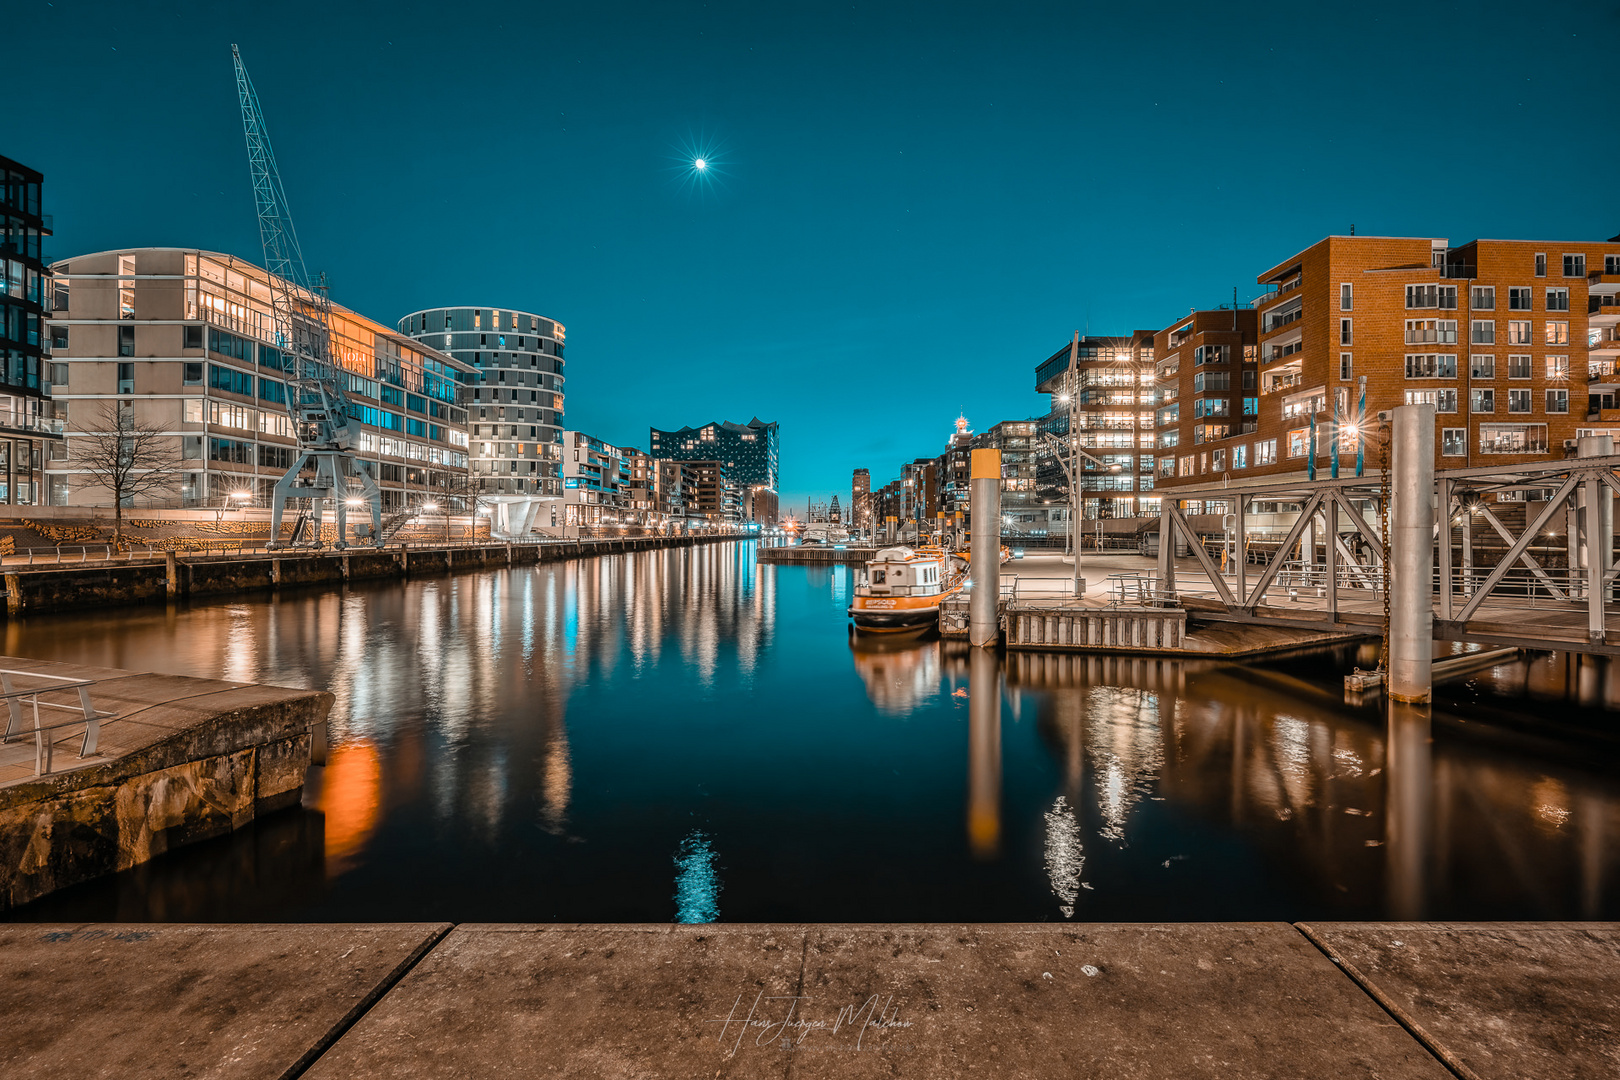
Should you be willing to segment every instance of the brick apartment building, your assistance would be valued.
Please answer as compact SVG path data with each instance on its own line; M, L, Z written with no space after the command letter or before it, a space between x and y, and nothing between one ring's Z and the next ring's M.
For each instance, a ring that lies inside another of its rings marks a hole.
M1367 420L1398 405L1428 401L1437 407L1435 459L1440 469L1556 458L1582 433L1620 433L1620 382L1613 371L1620 356L1620 241L1544 242L1479 240L1453 248L1444 239L1332 236L1259 274L1258 283L1273 289L1244 311L1197 312L1154 335L1161 398L1156 411L1158 485L1195 495L1203 488L1251 477L1305 476L1313 452L1319 477L1328 475L1336 441L1341 473L1353 470L1358 447L1354 423L1364 391ZM1369 423L1367 467L1372 470L1379 448Z

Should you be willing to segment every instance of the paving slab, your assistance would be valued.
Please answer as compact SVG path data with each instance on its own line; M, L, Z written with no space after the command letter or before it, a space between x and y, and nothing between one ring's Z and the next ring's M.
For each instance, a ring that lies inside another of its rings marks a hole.
M312 926L284 925L216 926L114 925L53 926L16 924L0 929L0 1076L46 1080L170 1078L275 1078L296 1074L450 926L443 924Z
M954 926L457 927L305 1074L313 1080L355 1077L911 1077L938 1080L960 1077L1256 1078L1317 1076L1447 1080L1446 1068L1310 943L1288 924L1195 924L1066 927Z
M727 1056L720 1041L722 1021L735 1008L744 1012L756 997L779 999L796 995L806 937L803 927L732 925L679 928L664 926L468 926L457 927L304 1075L311 1080L373 1076L399 1077L720 1078L782 1075L787 1065L780 1052ZM775 1071L760 1073L762 1057Z
M1620 923L1314 923L1300 926L1462 1076L1479 1080L1567 1080L1620 1076Z

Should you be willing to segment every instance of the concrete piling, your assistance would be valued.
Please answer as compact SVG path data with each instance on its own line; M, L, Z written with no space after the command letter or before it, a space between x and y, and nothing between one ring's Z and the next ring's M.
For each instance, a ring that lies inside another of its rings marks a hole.
M1421 403L1394 409L1391 548L1389 696L1396 701L1425 704L1431 700L1432 620L1432 581L1435 406Z
M972 451L970 468L971 558L970 573L973 583L970 599L970 643L975 646L995 645L999 637L998 614L1000 562L1001 474L1001 457L999 449L977 449Z

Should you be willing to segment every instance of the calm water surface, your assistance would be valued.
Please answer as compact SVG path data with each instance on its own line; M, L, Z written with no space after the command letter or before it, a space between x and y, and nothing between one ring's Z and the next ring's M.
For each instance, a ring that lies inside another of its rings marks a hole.
M26 619L5 628L10 655L333 690L333 750L328 767L312 769L303 807L24 908L15 917L147 920L755 921L1154 920L1385 918L1620 918L1620 789L1606 732L1614 690L1608 667L1543 656L1444 689L1433 720L1344 704L1338 676L1356 660L1354 648L1252 666L976 652L935 640L867 645L846 632L849 569L756 566L754 544L732 544L239 602Z

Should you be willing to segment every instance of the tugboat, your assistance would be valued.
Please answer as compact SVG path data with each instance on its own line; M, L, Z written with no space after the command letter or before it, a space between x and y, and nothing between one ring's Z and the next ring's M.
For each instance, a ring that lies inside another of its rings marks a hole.
M848 613L858 631L877 633L915 632L937 626L940 602L964 588L967 576L968 559L936 547L895 546L879 550L858 576L854 591L854 600Z

